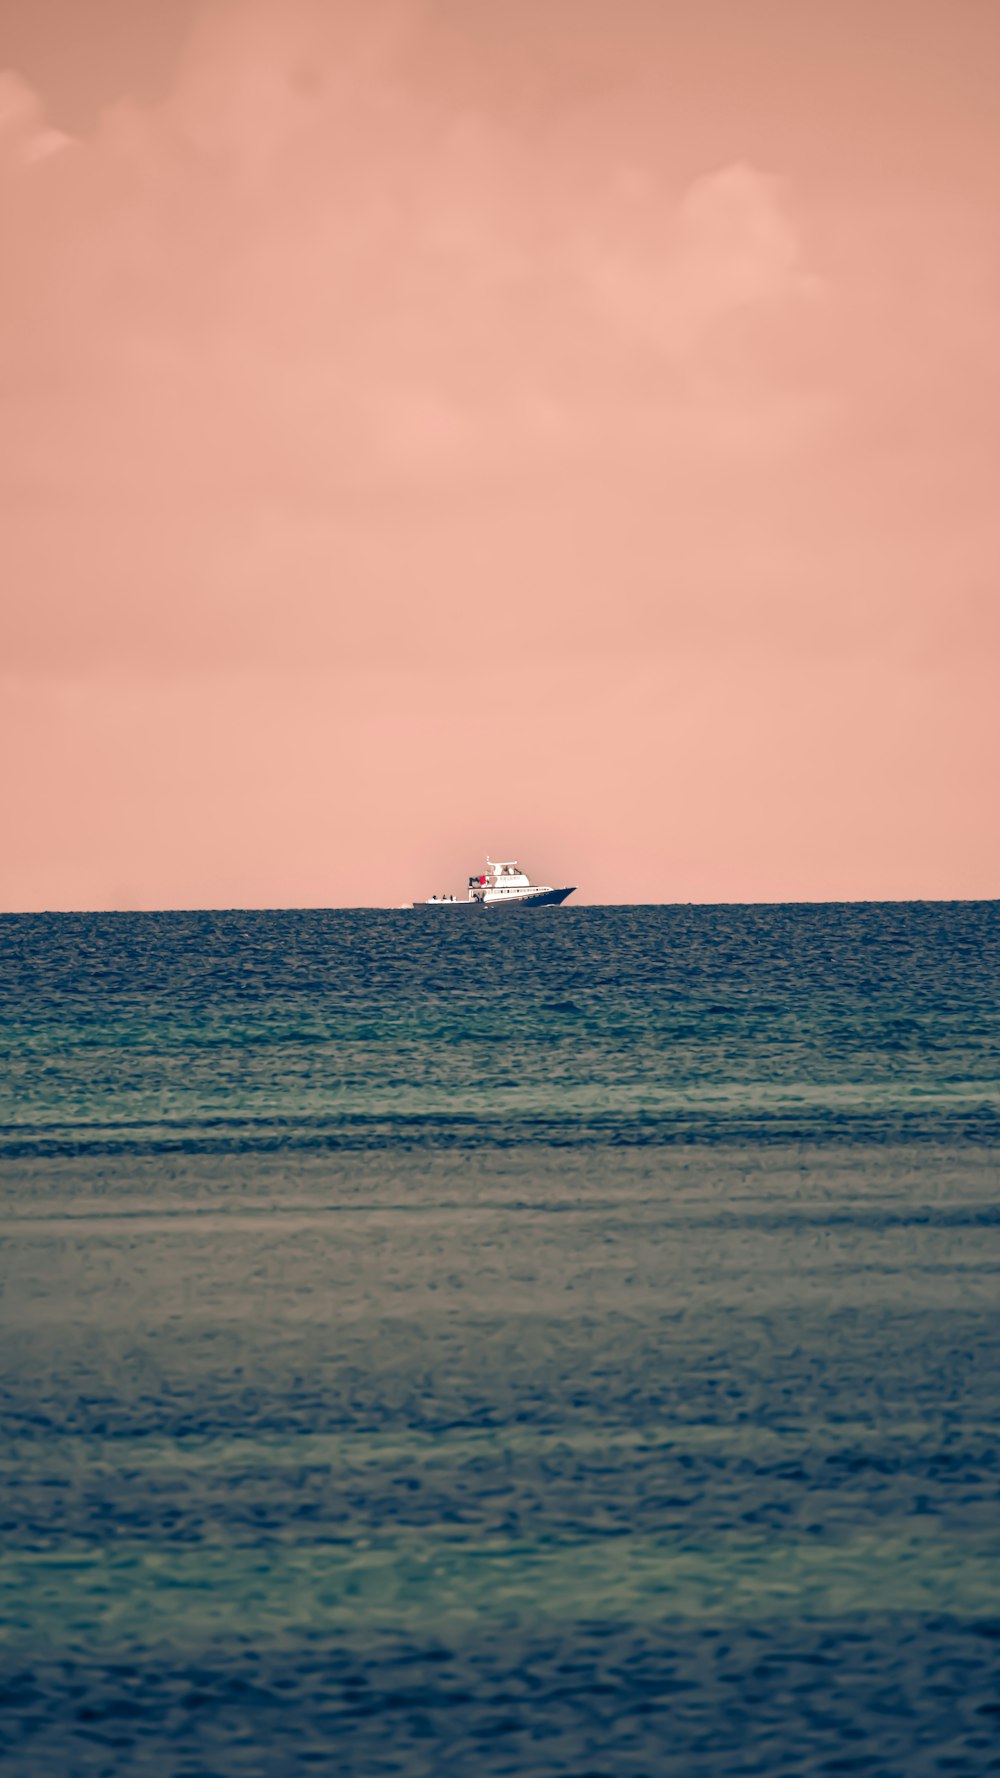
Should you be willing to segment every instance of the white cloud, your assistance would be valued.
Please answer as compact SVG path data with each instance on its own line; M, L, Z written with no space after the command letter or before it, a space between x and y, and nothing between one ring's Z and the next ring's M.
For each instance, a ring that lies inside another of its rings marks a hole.
M0 68L0 153L7 160L27 166L56 154L71 145L72 138L60 131L47 127L38 95L24 78L14 70Z
M627 330L671 354L684 356L706 340L715 324L726 317L796 303L819 286L807 273L793 222L780 197L777 180L747 162L736 162L696 178L672 207L650 178L634 177L619 182L617 208L604 218L604 230L591 229L581 257L583 266L605 311Z

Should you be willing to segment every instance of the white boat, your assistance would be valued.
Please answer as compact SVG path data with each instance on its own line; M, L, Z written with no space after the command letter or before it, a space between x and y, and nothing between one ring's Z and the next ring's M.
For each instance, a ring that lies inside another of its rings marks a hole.
M554 906L564 902L574 891L574 886L559 888L548 885L533 884L516 861L494 861L487 857L485 872L469 877L467 898L460 900L453 895L432 896L425 901L413 903L414 907L451 907L512 905L527 906Z

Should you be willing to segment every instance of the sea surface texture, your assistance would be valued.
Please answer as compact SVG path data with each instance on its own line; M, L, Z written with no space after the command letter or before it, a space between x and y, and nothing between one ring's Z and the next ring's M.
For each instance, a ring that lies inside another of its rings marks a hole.
M998 1507L1000 906L961 904L37 916L0 919L2 1260L0 1745L6 1778L301 1778L689 1778L979 1775L1000 1770L1000 1511Z

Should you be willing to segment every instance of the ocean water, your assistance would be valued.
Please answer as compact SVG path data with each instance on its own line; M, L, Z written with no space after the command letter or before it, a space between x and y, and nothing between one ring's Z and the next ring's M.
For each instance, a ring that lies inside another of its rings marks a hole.
M1000 904L27 916L0 919L2 1340L0 1344L0 1742L8 1775L410 1778L801 1778L814 1774L968 1775L999 1771Z

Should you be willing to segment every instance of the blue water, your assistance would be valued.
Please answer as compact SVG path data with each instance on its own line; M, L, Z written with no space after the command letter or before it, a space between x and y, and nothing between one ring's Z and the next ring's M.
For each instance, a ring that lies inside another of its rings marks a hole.
M0 1741L10 1775L103 1774L581 1778L977 1774L1000 1770L1000 1515L998 1509L1000 904L26 916L0 919L2 1340Z

